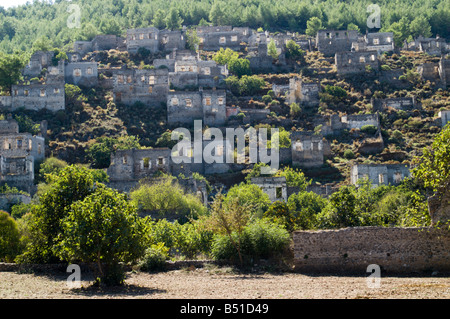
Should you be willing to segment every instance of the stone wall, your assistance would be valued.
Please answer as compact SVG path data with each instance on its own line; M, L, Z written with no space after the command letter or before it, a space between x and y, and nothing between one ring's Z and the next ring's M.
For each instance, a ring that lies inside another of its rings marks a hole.
M355 272L366 274L367 265L376 264L381 267L382 275L386 272L398 273L408 273L426 271L450 271L450 232L444 229L440 230L432 228L363 227L354 227L335 230L305 231L297 231L293 233L295 270L299 272Z
M357 74L362 74L366 73L366 67L369 66L378 73L379 67L378 53L375 51L359 52L344 52L336 53L335 58L335 62L337 73L338 75Z

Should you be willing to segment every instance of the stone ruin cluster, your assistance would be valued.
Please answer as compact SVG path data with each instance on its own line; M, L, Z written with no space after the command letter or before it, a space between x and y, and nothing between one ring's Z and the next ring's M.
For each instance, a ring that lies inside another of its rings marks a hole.
M115 102L130 105L140 101L150 109L165 107L167 111L167 123L172 126L191 126L194 120L203 120L203 125L223 129L233 123L231 119L240 113L246 114L244 123L257 123L268 116L269 110L239 108L227 102L227 91L223 81L230 75L227 66L218 64L212 60L203 60L197 52L186 49L187 29L172 31L150 27L127 30L125 38L112 35L98 35L91 41L76 41L66 60L57 60L54 52L35 52L23 72L24 78L22 82L12 86L10 96L0 96L0 108L11 110L23 107L32 110L47 109L55 111L65 110L65 83L90 88L101 87L111 89ZM371 69L377 74L380 70L379 54L396 50L392 32L360 34L356 31L320 30L315 38L286 33L259 32L245 27L217 26L197 27L199 41L198 50L217 51L223 48L244 52L252 70L260 72L293 71L286 59L286 43L293 39L303 50L320 52L326 57L334 57L334 66L338 76L360 75ZM321 125L321 132L291 132L291 148L280 149L280 163L313 169L322 166L326 157L332 155L329 142L325 137L338 134L343 130L358 130L367 125L377 127L376 141L361 148L361 152L382 151L384 145L380 131L379 112L389 108L407 110L415 109L418 104L415 98L397 98L393 99L371 99L375 114L339 115L317 118L316 125ZM127 192L143 178L148 178L158 171L188 176L195 171L204 174L220 174L244 169L244 165L223 163L182 165L173 163L170 149L154 149L118 151L111 155L111 166L107 169L111 186ZM19 132L14 120L9 118L0 122L0 157L1 183L7 183L32 193L35 161L44 159L45 153L45 122L41 125L44 129L38 137ZM445 88L450 84L450 61L446 56L450 51L450 45L440 38L430 39L420 38L411 43L405 43L404 49L424 52L441 57L439 63L420 65L418 70L423 79L431 79ZM165 58L154 59L151 68L137 68L124 65L119 68L107 68L92 60L86 59L87 54L98 51L115 50L137 54L142 47L150 52L166 54ZM287 85L272 85L274 92L285 96L287 104L298 103L305 107L319 106L320 82L310 82L299 76L292 76ZM396 184L409 175L408 165L372 164L358 164L351 167L351 182L356 183L359 178L369 177L374 184ZM286 199L290 191L284 178L262 177L253 180L267 192L272 200ZM319 188L311 186L309 189L327 197L333 190L329 184ZM277 60L268 55L267 48L271 40L275 43L278 56ZM186 182L192 190L205 196L205 186ZM450 111L442 111L439 116L444 126L450 118Z

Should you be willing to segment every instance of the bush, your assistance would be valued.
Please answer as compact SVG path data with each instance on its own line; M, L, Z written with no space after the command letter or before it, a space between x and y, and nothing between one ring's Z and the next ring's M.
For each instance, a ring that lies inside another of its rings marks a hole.
M146 249L144 256L140 262L138 263L138 267L143 271L159 271L165 269L165 262L169 256L168 254L169 248L165 247L164 243L159 243L157 244L153 244L150 248Z
M12 262L19 253L20 249L20 235L16 221L6 212L0 210L0 261Z
M372 125L366 125L362 126L360 130L365 133L371 135L375 134L377 131L378 130L376 126Z
M269 95L266 95L262 96L262 101L266 104L270 103L272 101L272 97Z
M355 154L354 153L351 149L346 149L348 150L345 150L343 155L345 159L351 159L355 158Z
M276 258L282 256L286 251L290 243L290 236L287 230L278 224L272 223L264 219L258 219L244 228L241 240L243 260L248 263L256 260L263 259ZM230 239L227 235L219 235L214 238L214 240L211 252L213 258L217 260L228 260L234 262L238 260L238 254ZM237 241L237 233L233 233L232 235Z

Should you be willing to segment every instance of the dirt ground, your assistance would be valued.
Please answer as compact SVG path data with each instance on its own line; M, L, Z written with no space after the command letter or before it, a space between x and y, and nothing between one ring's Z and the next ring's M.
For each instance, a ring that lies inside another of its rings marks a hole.
M382 277L379 288L369 288L366 276L316 276L294 273L239 273L230 268L222 267L187 269L156 273L129 272L124 287L112 288L95 288L91 286L92 278L81 278L81 288L70 288L67 283L68 274L61 273L51 274L4 272L0 272L0 299L72 299L95 298L106 299L115 298L126 299L130 298L137 299L256 299L353 299L363 298L378 299L450 299L450 277L439 275L424 277Z

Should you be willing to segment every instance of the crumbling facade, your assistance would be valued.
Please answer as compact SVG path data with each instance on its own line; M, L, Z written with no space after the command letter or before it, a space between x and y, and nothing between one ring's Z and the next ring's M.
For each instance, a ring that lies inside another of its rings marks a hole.
M160 30L154 27L146 27L148 28L129 29L127 30L126 43L127 51L131 53L137 53L140 47L149 50L152 54L161 51L167 51L175 49L183 50L186 45L185 33L181 31Z
M420 36L412 42L404 44L406 49L413 50L426 53L430 55L437 56L443 56L450 52L450 43L447 43L445 39L437 37L435 38L425 38Z
M287 186L286 179L283 175L282 177L255 177L251 178L251 183L256 185L260 187L263 192L267 194L272 202L279 201L287 202L288 197L287 194Z
M70 62L65 64L65 82L71 84L79 86L90 87L94 87L98 85L98 66L97 62L74 62ZM72 54L72 59L74 56Z
M338 75L363 74L367 72L369 67L372 71L378 72L379 68L378 52L367 51L359 51L357 52L344 52L336 53L335 58L335 62L336 70Z
M203 120L204 125L213 126L220 126L224 124L226 120L226 92L223 90L204 90L202 89L198 91L169 91L167 99L167 105L168 123L173 124L178 123L193 124L193 120Z
M45 157L45 139L41 136L33 136L29 133L19 133L18 123L9 116L8 119L0 121L0 182L2 185L6 184L10 187L15 187L26 192L31 193L35 191L34 182L34 169L35 161L42 161Z
M235 51L240 50L242 42L247 43L249 38L252 33L252 29L245 27L236 27L234 28L230 26L202 26L197 28L197 35L200 41L199 49L207 51L217 51L221 48L229 48Z
M336 53L350 51L352 46L352 42L357 42L359 35L357 31L353 30L346 30L344 31L340 30L318 30L316 37L316 44L318 51L322 53L325 57L333 57Z
M354 164L351 168L351 184L357 185L359 179L368 178L374 186L383 185L396 185L400 183L403 179L410 176L409 166L404 164Z
M309 107L313 107L319 105L319 100L320 84L316 82L309 83L305 82L299 77L294 77L289 80L289 91L287 95L288 97L288 103L298 103L302 106Z
M362 38L357 41L352 43L351 51L376 51L380 54L384 52L390 52L394 51L395 46L394 45L394 39L393 32L379 32L375 33L369 33L365 34Z
M114 101L118 103L122 103L126 105L131 105L137 102L143 103L149 106L159 106L166 101L169 89L168 78L168 69L163 68L159 69L135 69L123 68L113 73L113 89Z
M378 99L372 98L371 101L373 108L377 112L391 109L398 110L411 110L416 107L416 101L415 97L400 97L402 98L398 98Z
M329 154L329 143L325 140L322 135L317 135L312 132L293 131L291 134L292 160L292 165L296 166L307 167L320 167L324 162L324 156Z

